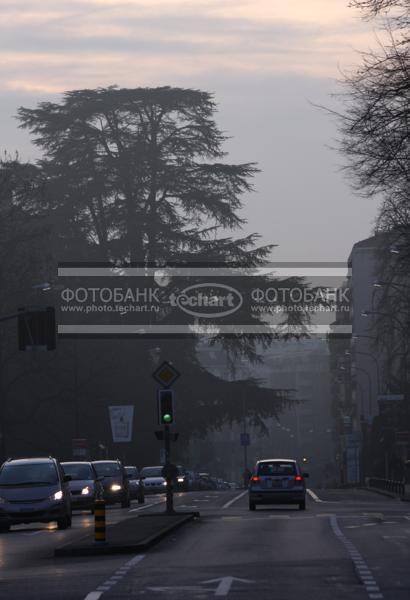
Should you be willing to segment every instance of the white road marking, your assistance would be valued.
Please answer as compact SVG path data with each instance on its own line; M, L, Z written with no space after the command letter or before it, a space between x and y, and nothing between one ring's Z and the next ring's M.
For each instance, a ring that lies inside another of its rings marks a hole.
M240 499L245 496L248 492L248 490L246 490L240 493L240 494L229 501L222 507L224 509L228 508Z
M314 501L319 503L323 502L311 489L307 488L307 490L306 490L309 495Z
M129 570L135 566L145 558L145 555L137 555L130 560L121 567L107 580L102 584L97 587L97 589L89 593L83 600L98 600L102 596L104 592L108 591L115 585L125 577Z
M165 500L161 500L161 501L153 503L148 504L137 508L131 509L128 511L129 513L142 511L157 505L164 504L165 502Z
M332 515L330 518L330 524L335 535L345 547L349 554L354 564L357 573L368 594L369 599L374 600L380 600L384 598L373 576L371 571L354 545L345 535L340 528L337 521L336 515Z
M227 577L218 578L201 582L206 585L206 584L219 583L214 593L215 596L227 596L229 593L232 586L234 582L238 582L248 584L255 583L251 580L243 579L229 576Z
M210 592L215 591L211 588L204 588L198 585L194 586L178 586L170 587L172 586L154 587L149 587L146 589L150 591L157 592L174 593L178 591L191 592Z
M92 592L87 595L85 600L99 600L99 599L103 593L102 591L100 592L95 591L93 592Z

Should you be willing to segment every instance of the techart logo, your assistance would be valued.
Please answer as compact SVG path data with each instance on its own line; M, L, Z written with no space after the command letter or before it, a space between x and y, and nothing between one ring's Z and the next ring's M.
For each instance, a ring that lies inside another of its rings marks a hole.
M243 305L243 297L238 291L231 287L223 284L211 283L203 283L190 286L185 288L180 294L170 294L170 305L179 308L187 314L195 317L204 318L218 318L227 316L236 312Z

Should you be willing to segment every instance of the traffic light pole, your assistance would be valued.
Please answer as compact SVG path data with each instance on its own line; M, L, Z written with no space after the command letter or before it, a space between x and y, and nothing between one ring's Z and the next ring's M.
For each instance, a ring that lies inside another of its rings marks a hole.
M170 426L165 424L164 429L164 435L165 457L165 466L167 470L166 479L167 486L166 487L166 514L174 514L173 497L173 481L170 470L171 461L170 460Z

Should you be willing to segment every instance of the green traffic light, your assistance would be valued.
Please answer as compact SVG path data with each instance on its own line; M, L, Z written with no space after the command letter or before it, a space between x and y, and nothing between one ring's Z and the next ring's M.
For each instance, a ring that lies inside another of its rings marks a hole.
M172 419L171 415L167 413L163 415L163 422L165 423L169 423L173 420Z

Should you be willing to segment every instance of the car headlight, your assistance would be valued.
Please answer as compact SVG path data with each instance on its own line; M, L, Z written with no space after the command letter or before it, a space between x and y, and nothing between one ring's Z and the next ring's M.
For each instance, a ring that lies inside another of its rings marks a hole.
M122 486L118 484L112 484L111 486L111 490L115 492L118 491L120 491L122 488Z
M63 496L63 494L62 490L59 490L51 496L50 497L51 500L53 500L57 501L62 500Z
M84 487L81 491L81 495L89 495L90 493L90 488L88 486Z
M165 480L162 484L163 486L167 486L167 482Z
M178 476L177 481L180 483L184 482L184 478L183 477L179 477Z

